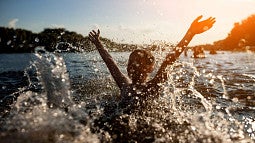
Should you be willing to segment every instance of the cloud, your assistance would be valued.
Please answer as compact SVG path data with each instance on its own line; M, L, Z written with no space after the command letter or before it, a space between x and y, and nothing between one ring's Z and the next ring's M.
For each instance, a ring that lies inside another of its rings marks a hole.
M19 21L16 17L15 19L10 20L8 24L8 27L11 28L15 28L16 27L16 23Z
M54 28L65 28L64 24L51 24L51 27Z

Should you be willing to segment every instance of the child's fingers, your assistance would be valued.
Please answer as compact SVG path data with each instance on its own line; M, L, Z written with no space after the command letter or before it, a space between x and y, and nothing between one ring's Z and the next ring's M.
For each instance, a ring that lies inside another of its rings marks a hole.
M92 36L95 34L91 32L90 31L89 35Z
M88 38L89 38L90 41L94 41L95 39L92 33L90 33Z
M93 30L92 31L94 35L96 35L98 34Z
M100 35L100 30L98 28L98 35Z

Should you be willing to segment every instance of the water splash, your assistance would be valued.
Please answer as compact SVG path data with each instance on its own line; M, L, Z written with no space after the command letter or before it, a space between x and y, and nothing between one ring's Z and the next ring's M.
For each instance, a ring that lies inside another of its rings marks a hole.
M219 75L219 76L216 77L219 79L220 79L222 86L223 90L223 94L222 97L226 99L229 99L225 86L224 80L223 77Z
M39 61L35 61L34 65L36 65L38 78L40 78L41 84L43 85L45 94L47 95L48 103L50 107L53 107L66 108L72 104L73 104L70 95L70 85L69 76L66 69L66 66L62 57L55 54L49 53L44 50L45 49L37 48L36 50L36 54L35 54L39 59Z
M0 121L1 125L0 136L1 141L47 142L124 142L128 141L147 142L244 142L252 142L254 139L254 118L252 112L255 109L251 109L251 114L245 116L236 113L244 111L235 108L243 109L244 106L227 98L209 97L198 89L200 82L206 85L216 85L212 88L224 88L226 83L221 81L218 77L211 72L200 71L193 63L187 62L180 62L169 68L169 79L164 86L164 90L159 98L150 103L150 107L142 109L142 115L134 113L130 114L122 114L116 111L117 106L114 106L118 101L117 95L118 91L110 77L102 73L105 67L90 65L90 71L104 77L93 79L83 79L85 84L88 80L95 83L89 86L84 86L78 82L79 89L87 92L71 92L74 86L70 85L70 80L67 72L66 65L62 57L56 54L48 53L42 49L37 49L36 61L31 64L35 69L38 80L42 87L42 90L36 91L25 91L21 92L9 115ZM77 94L81 94L78 102L73 103L72 99ZM112 116L113 111L118 113L111 120L107 122L103 120ZM88 94L87 88L98 89ZM29 79L30 86L35 85L32 79ZM106 124L97 127L98 121ZM30 76L29 71L25 75ZM98 62L97 58L94 62ZM104 91L109 89L109 92ZM94 55L91 61L93 61Z
M99 142L98 135L91 133L89 116L83 108L87 105L82 103L78 105L73 103L71 96L70 83L65 64L62 57L47 52L41 48L37 48L35 54L37 58L33 63L32 61L30 68L34 68L39 82L43 89L35 92L28 90L36 83L29 79L29 86L23 88L27 90L20 89L19 95L17 99L13 104L12 108L7 116L0 120L1 128L0 136L1 142L14 142L18 141L27 142L93 142ZM25 74L25 75L30 76L27 68Z

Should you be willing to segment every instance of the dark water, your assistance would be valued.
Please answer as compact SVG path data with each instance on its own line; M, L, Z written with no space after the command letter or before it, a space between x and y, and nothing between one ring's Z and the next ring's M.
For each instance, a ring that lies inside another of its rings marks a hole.
M30 54L0 54L0 111L1 113L0 142L225 142L254 142L255 136L255 54L250 52L238 53L224 52L213 55L207 54L207 58L195 59L187 57L182 57L173 67L169 67L169 79L164 86L164 91L159 99L156 99L151 105L151 109L141 109L144 115L117 113L117 117L111 118L119 98L119 92L104 63L96 52L79 54L75 53L51 54L38 55ZM124 73L129 53L111 53L117 61ZM159 66L161 59L161 53L155 53ZM105 125L96 126L99 120ZM110 112L105 112L108 107ZM107 123L104 121L110 118Z

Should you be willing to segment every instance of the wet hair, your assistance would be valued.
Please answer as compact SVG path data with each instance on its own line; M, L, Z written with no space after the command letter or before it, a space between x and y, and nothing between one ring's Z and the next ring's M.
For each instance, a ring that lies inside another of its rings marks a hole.
M139 80L141 75L143 74L147 74L148 72L147 73L144 69L148 68L148 66L153 66L155 61L155 59L151 52L146 50L135 50L130 54L127 69L128 75L132 80L133 81L137 81Z

